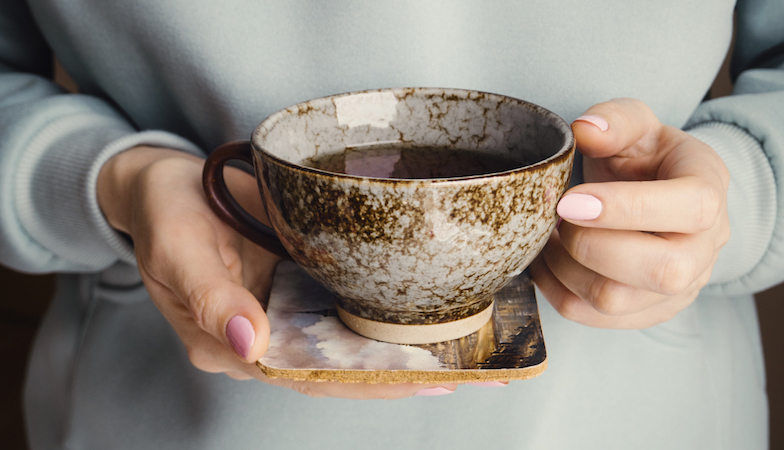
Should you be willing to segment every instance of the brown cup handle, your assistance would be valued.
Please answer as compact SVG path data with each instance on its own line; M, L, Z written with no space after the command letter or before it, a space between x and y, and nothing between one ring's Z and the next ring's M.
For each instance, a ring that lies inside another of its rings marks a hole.
M267 250L285 259L292 259L271 227L264 224L243 209L233 197L226 186L223 169L230 160L241 160L253 166L250 141L234 141L222 145L210 155L205 163L202 178L204 190L208 201L214 212L224 221L248 239Z

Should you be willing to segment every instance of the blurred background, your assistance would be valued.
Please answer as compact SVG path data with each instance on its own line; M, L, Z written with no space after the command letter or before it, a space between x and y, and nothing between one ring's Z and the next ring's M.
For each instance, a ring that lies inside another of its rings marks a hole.
M54 292L54 277L50 275L30 275L17 273L0 265L0 356L1 365L0 374L0 447L12 450L27 450L21 407L21 391L28 354L37 328ZM784 329L777 321L784 319L784 283L769 290L757 294L756 299L761 326L766 365L767 387L770 403L770 421L771 427L770 446L771 450L784 450L784 427L776 426L784 423ZM712 98L728 95L732 87L726 62L709 93ZM77 88L60 66L56 64L55 73L56 81L72 92Z

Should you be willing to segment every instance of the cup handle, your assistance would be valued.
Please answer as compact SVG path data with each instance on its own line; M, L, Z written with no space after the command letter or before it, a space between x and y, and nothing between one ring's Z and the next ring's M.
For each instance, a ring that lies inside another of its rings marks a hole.
M248 239L267 250L285 259L292 259L271 227L264 224L243 209L230 193L226 185L223 170L226 164L231 160L241 160L253 166L251 146L249 141L234 141L222 145L211 154L205 163L202 178L203 186L208 202L215 213L224 221Z

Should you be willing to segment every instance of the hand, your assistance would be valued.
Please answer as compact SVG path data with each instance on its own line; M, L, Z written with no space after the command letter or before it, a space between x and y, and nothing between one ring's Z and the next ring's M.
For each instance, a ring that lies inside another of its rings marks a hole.
M572 124L580 152L584 155L584 173L586 183L570 189L559 202L558 213L564 219L530 269L533 277L542 292L559 313L568 319L590 326L608 328L644 328L669 320L694 301L700 290L708 281L720 249L730 238L726 203L729 174L721 159L709 146L681 130L661 124L649 108L638 100L616 99L592 107Z
M332 396L348 398L406 398L426 388L443 387L424 394L443 393L456 389L454 384L430 385L413 384L383 385L302 382L266 378L255 363L268 348L270 328L263 306L268 301L278 257L246 240L218 218L209 207L201 186L203 160L174 150L137 146L115 156L100 171L97 188L98 201L105 216L113 227L130 235L133 239L139 270L152 300L180 337L194 366L207 372L222 373L237 379L255 378L264 382L287 387L312 396ZM227 184L240 204L253 215L267 223L254 177L236 169L226 168Z

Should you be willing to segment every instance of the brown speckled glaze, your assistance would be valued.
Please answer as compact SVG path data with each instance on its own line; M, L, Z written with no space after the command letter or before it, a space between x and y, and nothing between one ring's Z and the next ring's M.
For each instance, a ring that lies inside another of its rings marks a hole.
M258 126L251 139L259 184L274 230L293 259L315 279L337 295L339 306L356 316L382 322L405 324L433 324L453 321L478 313L490 305L494 294L526 268L545 243L556 222L555 205L567 187L571 173L575 142L569 125L556 115L536 105L503 96L466 90L426 88L403 88L354 93L313 100L275 113ZM475 149L537 163L505 172L461 178L416 180L373 178L336 174L299 165L306 159L351 147L384 142L400 142L413 146Z

